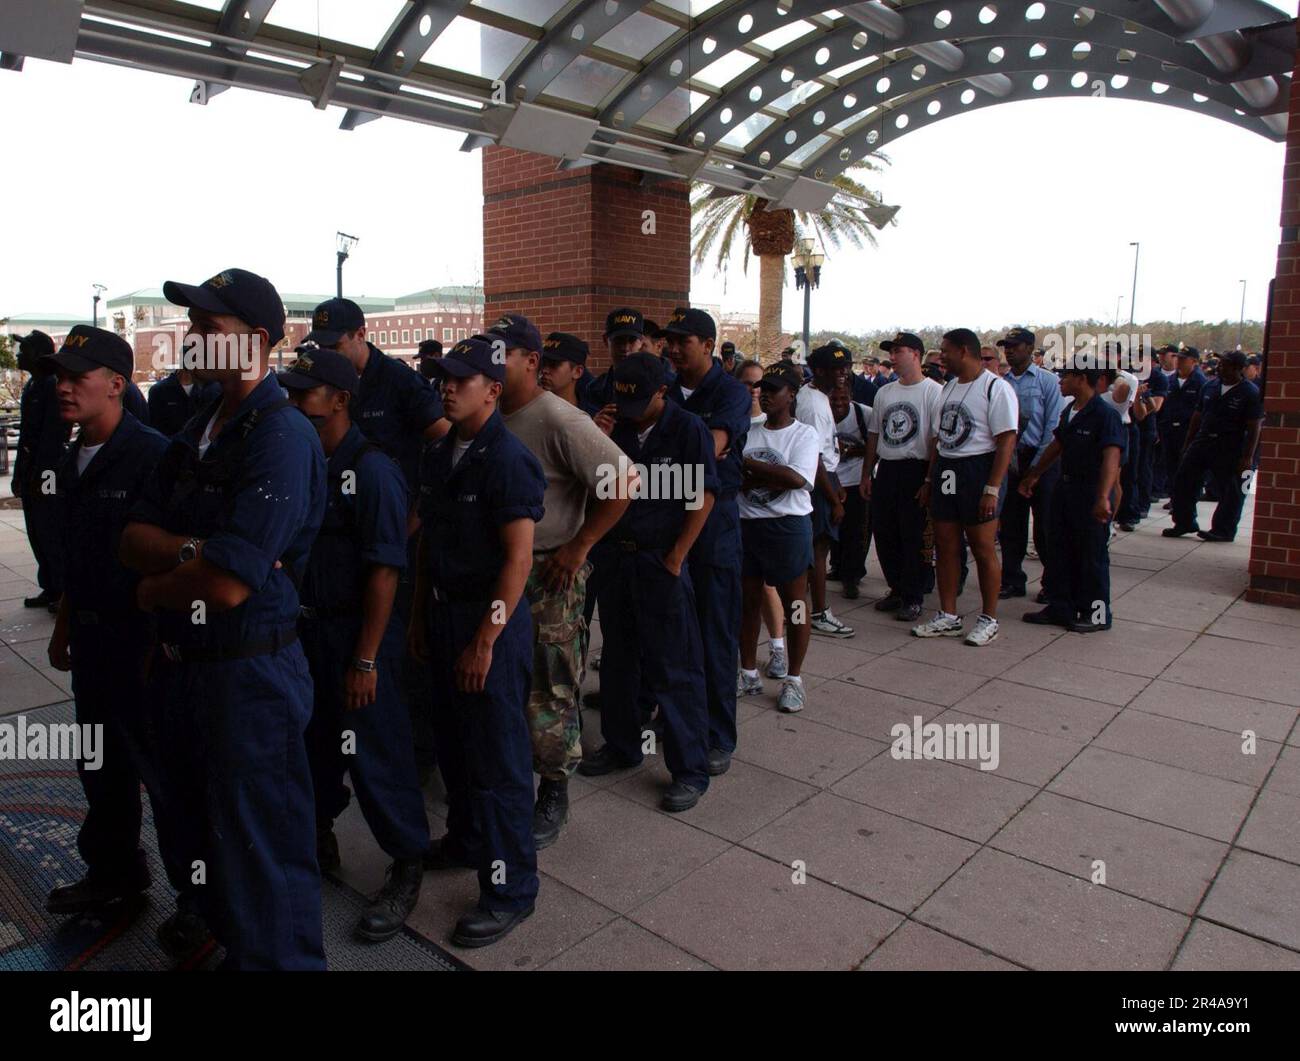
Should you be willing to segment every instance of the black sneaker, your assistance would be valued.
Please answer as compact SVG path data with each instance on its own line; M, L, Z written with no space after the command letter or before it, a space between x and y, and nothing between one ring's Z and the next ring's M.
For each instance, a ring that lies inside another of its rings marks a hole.
M1002 586L999 591L999 599L1007 599L1025 597L1027 593L1026 587L1006 586Z
M660 808L671 813L683 812L692 808L697 804L703 793L699 790L681 781L674 781L665 792L661 800Z
M875 610L882 612L889 612L896 611L903 606L903 601L901 597L891 591L887 596L876 601L873 606Z
M1197 537L1206 542L1228 543L1233 542L1234 538L1211 531L1197 531Z
M594 754L584 757L577 769L579 774L590 777L601 776L617 771L630 769L640 764L626 759L606 743Z
M731 763L732 753L715 748L711 748L708 752L708 764L707 771L710 776L720 776L728 771Z
M203 917L186 902L178 900L178 910L157 927L156 936L161 947L169 956L178 961L189 958L211 942L213 938Z
M370 899L370 904L362 914L355 927L356 936L370 942L381 942L393 937L399 932L418 901L423 875L423 866L420 859L397 860L389 866L383 887Z
M532 825L536 850L540 850L554 843L567 819L569 804L567 785L567 779L558 781L542 779L538 787Z
M1118 524L1119 531L1130 533L1134 532L1136 529L1136 524L1129 522L1122 522Z
M142 876L138 873L126 878L107 878L90 873L74 884L54 888L47 897L46 908L48 912L58 915L70 915L98 911L115 904L138 898L150 885L149 875L146 869Z
M842 594L846 599L857 600L860 596L859 583L855 581L853 582L846 582L842 584Z
M530 906L523 910L514 912L477 910L459 919L450 940L454 945L465 948L476 948L490 945L500 940L534 912L534 907Z
M906 622L914 622L921 618L923 612L922 605L918 603L903 604L894 615L895 621Z
M1056 625L1068 628L1073 620L1067 617L1062 616L1049 606L1039 611L1026 613L1021 617L1024 622L1037 625Z
M1190 534L1199 533L1199 529L1195 526L1187 526L1185 527L1173 526L1162 530L1162 536L1168 538L1178 538Z
M26 608L35 608L48 607L52 605L57 609L61 599L60 595L53 594L48 590L42 590L39 594L33 597L24 598L23 605Z
M1046 591L1041 588L1035 596L1035 602L1041 605L1049 604L1049 597Z

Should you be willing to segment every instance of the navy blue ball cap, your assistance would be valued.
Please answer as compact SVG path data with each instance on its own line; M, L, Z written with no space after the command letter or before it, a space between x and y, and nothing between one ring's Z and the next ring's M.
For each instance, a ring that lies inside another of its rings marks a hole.
M1195 361L1200 361L1200 353L1198 349L1192 346L1183 346L1176 351L1177 356L1190 358Z
M639 419L654 396L666 383L666 370L663 360L656 355L642 351L630 354L611 369L614 399L620 419Z
M130 345L114 332L86 325L78 325L72 328L58 352L48 355L46 363L78 375L104 366L130 380L134 370L134 354Z
M1249 360L1245 351L1235 350L1230 350L1220 355L1220 362L1232 364L1239 368L1245 368Z
M501 316L487 330L486 335L488 339L499 338L505 341L507 349L520 348L539 353L544 349L540 331L527 317L520 314L509 313Z
M852 353L847 346L837 339L833 340L812 350L808 356L807 363L813 369L831 369L852 364Z
M493 336L490 332L488 336L477 336L462 340L445 353L443 357L430 363L430 368L438 378L454 377L459 379L481 374L496 382L505 382L505 360L498 354L493 342Z
M365 326L365 319L362 309L354 302L344 298L334 298L319 304L313 312L313 326L305 339L322 347L335 346L343 336Z
M647 334L645 326L646 322L641 312L632 308L624 307L612 311L607 315L604 334L606 338L613 338L626 336L639 338Z
M426 339L419 344L418 351L419 358L424 359L441 357L443 353L443 345L438 339Z
M778 390L783 387L788 387L792 393L797 393L802 385L802 376L798 369L790 362L782 361L769 366L765 369L760 384L760 388L768 390Z
M43 331L34 330L25 336L11 335L11 339L15 340L18 344L19 353L32 358L39 358L53 355L57 350L51 337Z
M164 297L174 305L198 309L215 315L233 315L250 326L266 329L272 348L284 338L285 313L283 303L274 286L265 278L243 269L226 269L196 286L168 280L163 287Z
M677 307L664 329L665 334L693 335L703 339L716 339L716 325L712 317L703 310L695 308Z
M996 345L1000 347L1013 346L1023 343L1033 346L1037 346L1035 333L1023 327L1018 326L1010 329L1005 337L997 341Z
M897 347L913 349L920 355L925 354L925 344L916 334L899 331L892 340L886 340L879 343L880 349L886 352L890 352Z
M281 386L290 390L309 390L326 384L354 395L358 391L359 378L351 360L340 352L320 347L316 343L305 342L296 348L297 358L277 377Z
M542 361L568 361L576 364L585 365L589 355L589 348L587 343L570 333L552 332L547 337L543 345Z

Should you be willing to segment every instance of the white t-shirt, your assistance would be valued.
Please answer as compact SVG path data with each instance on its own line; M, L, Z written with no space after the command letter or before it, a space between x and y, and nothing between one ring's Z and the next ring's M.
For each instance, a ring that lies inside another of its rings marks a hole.
M761 486L738 494L739 514L742 519L767 518L809 514L812 510L811 490L815 481L820 449L816 432L809 426L796 420L784 428L774 429L764 426L752 427L746 438L744 457L793 468L805 479L806 487L798 489L784 490Z
M861 420L867 434L875 430L873 407L851 402L850 407L844 418L836 424L837 439L849 443L860 443L865 446L866 439L854 408L861 413ZM841 458L837 473L840 484L846 487L859 485L861 479L864 456Z
M836 472L839 462L838 449L835 440L835 423L828 397L810 385L800 388L797 395L795 417L798 421L812 427L818 439L822 462L828 473Z
M917 383L909 386L897 381L887 384L878 391L873 404L875 419L869 429L878 434L877 455L880 460L916 459L927 460L929 456L929 444L938 429L943 386L931 378L924 377Z
M1130 411L1138 393L1139 382L1133 374L1127 371L1120 370L1115 381L1100 397L1120 413L1122 423L1127 424L1131 422ZM1129 390L1127 398L1122 402L1116 400L1112 395L1113 388L1121 381L1127 382Z
M751 416L751 429L766 422L766 414L760 413L756 416Z
M201 458L205 455L212 442L212 430L215 425L220 412L219 406L208 422L198 442L198 451Z
M87 467L102 448L105 443L91 446L83 445L79 448L77 456L77 467L78 475L83 475Z
M472 445L474 440L470 439L456 442L453 447L451 462L453 468L456 467L461 459Z
M996 448L995 436L1018 429L1019 407L1015 390L999 376L985 369L970 383L962 383L955 378L944 385L938 429L939 455L947 457L966 457L993 452Z

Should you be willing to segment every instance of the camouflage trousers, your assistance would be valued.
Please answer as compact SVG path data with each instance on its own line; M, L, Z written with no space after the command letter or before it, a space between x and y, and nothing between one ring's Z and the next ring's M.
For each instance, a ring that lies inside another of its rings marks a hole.
M588 636L584 610L586 587L592 565L584 565L567 591L546 591L540 578L550 553L536 553L525 589L534 628L533 673L527 712L532 743L534 771L545 780L565 780L573 774L582 758L580 699Z

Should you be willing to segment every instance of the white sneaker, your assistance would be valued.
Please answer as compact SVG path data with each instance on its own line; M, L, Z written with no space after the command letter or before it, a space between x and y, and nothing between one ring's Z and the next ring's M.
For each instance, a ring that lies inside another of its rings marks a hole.
M980 647L987 645L998 637L999 625L997 620L982 614L978 618L972 632L965 638L965 644Z
M764 672L769 679L781 679L786 677L788 673L788 662L785 648L772 648Z
M743 670L739 670L737 677L737 696L753 695L757 694L761 695L764 691L762 680L757 675L752 678L746 676Z
M805 692L802 682L794 679L787 678L783 683L778 700L778 710L785 713L796 713L802 711L805 705Z
M946 615L942 612L937 612L928 622L911 628L914 636L926 638L944 636L957 637L962 635L964 631L964 624L961 616L952 616Z
M835 617L828 607L824 612L818 613L813 616L811 622L811 632L841 638L848 638L854 636L855 632L854 628L848 626Z

